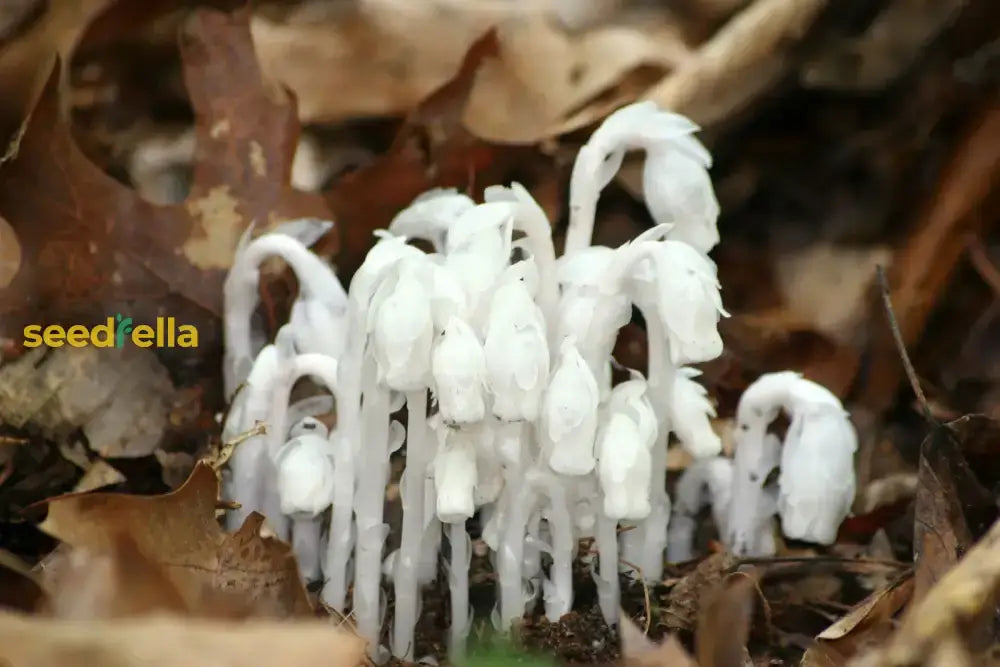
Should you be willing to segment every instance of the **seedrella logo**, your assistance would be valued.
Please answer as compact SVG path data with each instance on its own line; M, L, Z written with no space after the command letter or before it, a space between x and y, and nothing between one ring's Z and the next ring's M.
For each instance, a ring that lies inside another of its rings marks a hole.
M186 324L177 325L175 317L157 317L153 325L143 324L134 325L133 318L118 313L113 317L108 317L105 323L91 327L76 325L65 327L58 325L43 326L36 324L24 327L24 346L30 348L38 347L44 345L55 348L67 345L74 347L92 346L97 347L122 349L129 340L135 347L146 348L154 347L161 348L198 348L198 331L194 325Z

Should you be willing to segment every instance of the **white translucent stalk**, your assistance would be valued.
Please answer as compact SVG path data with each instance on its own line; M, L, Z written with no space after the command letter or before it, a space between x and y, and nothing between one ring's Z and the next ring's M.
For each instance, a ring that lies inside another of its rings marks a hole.
M556 622L571 610L573 599L572 565L576 551L576 543L573 537L572 520L567 502L566 491L559 479L554 474L545 474L544 483L549 503L547 516L552 542L552 564L548 583L550 588L544 592L546 615L549 621Z
M380 594L382 557L386 528L383 520L385 494L388 477L390 406L390 393L388 388L379 385L376 378L376 365L373 358L366 354L363 377L362 430L365 464L359 471L356 495L356 514L357 536L355 555L355 578L353 605L359 635L368 642L369 655L377 656L380 625Z
M617 521L606 516L602 512L598 512L596 520L595 542L599 557L599 568L597 574L597 589L600 608L606 623L612 628L617 624L620 604L619 565L619 549L617 531Z
M365 356L365 314L360 304L367 303L367 295L359 296L352 292L348 304L348 331L346 352L338 364L337 427L330 435L331 442L337 445L334 495L326 553L323 569L325 582L321 594L323 602L338 611L345 611L348 586L348 567L352 549L356 475L356 461L365 460L361 457L361 381Z
M511 480L510 493L507 497L508 506L505 513L497 565L500 588L500 628L502 632L508 632L513 622L522 618L525 611L522 567L524 559L524 548L526 529L537 499L537 492L523 476L519 479Z
M317 581L322 577L321 564L321 542L322 516L312 517L293 518L292 525L292 538L293 550L296 556L301 574L306 582Z
M424 522L419 569L419 582L423 585L428 585L436 579L438 571L438 557L442 535L442 525L436 515L436 491L433 478L425 475L424 484L424 503L423 516Z
M419 593L418 579L424 530L424 482L428 459L427 426L426 422L427 404L427 390L407 392L407 407L408 411L406 463L401 484L401 499L403 512L401 542L394 573L395 611L393 626L392 651L394 656L409 662L413 662L414 639Z
M765 522L763 516L765 508L772 509L763 486L767 475L778 463L780 442L776 437L769 437L766 431L767 425L760 421L749 424L747 430L738 432L734 451L732 497L724 540L728 548L736 555L759 555L761 547L760 542L760 525Z
M651 401L659 419L660 427L651 454L650 515L639 523L623 541L624 559L641 568L643 577L648 581L661 579L667 540L667 529L670 517L670 500L666 490L666 461L669 426L666 407L672 399L673 375L676 371L670 361L669 344L664 327L654 308L643 309L646 321L648 345L648 384Z
M453 665L463 661L466 651L466 641L471 622L469 610L469 570L471 559L471 542L463 521L448 525L451 558L449 568L449 584L451 615L452 619L449 631L449 657Z
M569 198L569 221L563 255L570 255L591 245L597 204L601 191L614 176L620 167L624 158L624 150L616 151L607 156L604 147L595 146L588 143L581 148L577 155L571 176Z

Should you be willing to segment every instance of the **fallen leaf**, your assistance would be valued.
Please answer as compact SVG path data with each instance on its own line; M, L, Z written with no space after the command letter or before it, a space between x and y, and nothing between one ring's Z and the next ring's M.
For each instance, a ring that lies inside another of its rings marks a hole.
M331 667L358 667L364 664L365 644L362 639L323 622L313 621L292 624L260 621L239 623L164 617L117 619L112 622L87 620L70 621L2 614L0 618L0 659L13 666L52 667L90 667L94 665L112 665L118 667L272 667L279 664L296 665L323 665Z
M912 574L908 574L886 589L875 592L856 605L845 615L818 635L816 644L808 649L802 658L801 667L842 667L853 657L870 647L878 645L895 629L891 619L911 600L914 580Z
M969 518L980 521L984 510L993 519L996 515L996 504L992 493L983 487L965 459L960 431L947 424L934 428L921 445L915 505L914 545L915 577L914 600L921 600L931 588L962 556L970 547L975 536Z
M19 427L30 425L51 440L62 440L81 427L91 448L103 457L141 457L153 453L159 444L168 425L169 400L175 391L169 375L152 350L128 346L113 351L94 347L73 348L64 346L47 353L44 348L37 348L0 368L0 416L6 423Z
M161 298L173 293L213 315L221 315L221 284L241 232L254 220L262 230L282 221L300 217L332 218L319 195L295 191L288 183L298 132L294 101L282 91L264 86L253 52L246 9L229 14L206 10L194 12L181 38L185 80L196 114L197 151L192 189L186 201L172 206L155 206L103 173L79 151L58 108L58 68L53 70L10 158L0 165L0 212L17 234L24 260L7 288L0 291L0 310L7 326L16 331L30 320L45 323L89 323L107 316L107 302L137 299L130 314L139 322L160 315Z
M731 575L706 594L700 605L696 635L697 664L701 667L743 667L747 653L746 647L753 617L757 581L753 576L742 572Z
M690 54L668 12L646 12L642 20L630 25L603 24L573 35L557 25L545 4L509 4L477 0L416 4L402 0L368 0L355 11L347 11L324 21L294 21L284 24L255 16L252 28L259 57L266 75L289 86L298 96L303 122L329 123L357 117L403 115L449 79L471 45L487 30L496 27L501 55L482 69L462 110L466 127L476 137L496 142L531 143L556 136L553 130L565 117L616 87L634 71L645 68L655 81Z
M706 594L722 582L729 571L736 566L738 560L727 551L710 555L699 563L696 568L675 584L668 595L666 607L663 611L664 625L670 630L693 631L697 624L700 606Z
M660 642L653 642L625 613L619 613L619 629L621 640L621 651L623 664L630 667L699 667L694 659L675 636L668 636Z
M985 646L975 647L973 643L982 644L984 637L975 634L985 623L991 627L997 595L1000 591L1000 522L996 522L978 543L974 545L956 565L946 572L924 597L910 606L899 629L885 645L865 655L857 664L866 667L898 667L926 664L942 644L952 645L954 641L967 642L972 650L982 650ZM988 643L991 633L985 637Z
M254 512L236 533L225 533L214 516L218 494L218 478L209 466L199 463L183 486L173 492L159 496L138 496L112 493L72 494L47 500L48 516L40 526L41 530L74 547L106 552L113 550L120 535L125 534L150 561L159 565L190 608L196 608L206 589L228 593L243 601L256 615L280 617L310 615L311 607L300 579L296 562L289 546L279 540L260 536L264 518Z

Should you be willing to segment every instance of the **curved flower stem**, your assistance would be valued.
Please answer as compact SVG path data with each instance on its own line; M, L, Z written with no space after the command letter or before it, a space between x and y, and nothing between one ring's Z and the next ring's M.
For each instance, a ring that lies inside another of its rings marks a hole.
M620 588L618 574L619 551L616 520L606 517L602 512L598 512L596 523L595 540L599 556L598 587L599 603L603 617L610 627L614 627L618 621L620 597Z
M449 658L453 664L462 663L466 649L466 640L469 628L469 569L471 556L470 541L464 522L458 522L448 525L451 554L449 572L449 580L451 615L451 624L449 632Z
M395 606L393 625L392 654L396 657L409 662L413 661L414 628L416 624L419 592L418 585L418 571L421 559L424 517L425 470L428 464L426 434L427 390L407 392L407 407L408 411L406 463L401 486L403 511L401 543L394 574Z
M390 398L390 391L377 383L374 357L366 353L363 373L362 436L365 447L366 465L360 470L356 496L357 540L355 554L355 582L353 598L353 609L356 615L358 632L369 644L369 651L372 656L377 655L380 624L380 597L385 527L383 521L384 501L388 475Z

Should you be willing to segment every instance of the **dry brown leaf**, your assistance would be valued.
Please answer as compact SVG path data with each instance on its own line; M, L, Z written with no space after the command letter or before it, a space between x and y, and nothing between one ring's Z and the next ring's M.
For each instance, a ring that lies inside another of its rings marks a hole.
M96 665L127 667L270 667L276 665L356 667L364 664L364 642L360 638L322 622L301 622L294 624L270 622L251 622L241 623L162 617L116 620L112 622L52 620L4 613L0 618L0 660L12 667L92 667Z
M974 531L984 515L994 517L996 513L995 499L990 491L983 487L970 467L964 453L963 428L960 422L935 427L921 445L915 505L915 519L913 545L916 565L914 599L921 600L934 585L962 556L972 544L975 535Z
M909 608L899 629L886 645L860 658L855 664L859 667L907 667L926 664L940 644L979 639L970 635L970 629L980 628L980 621L992 619L995 604L1000 587L1000 522L996 522L982 539L974 545L958 564L945 573L924 597Z
M46 501L50 512L39 528L70 546L104 552L113 551L122 533L131 539L139 552L161 567L190 609L197 609L207 590L229 593L245 603L256 615L280 617L310 615L311 607L300 579L296 562L289 546L273 538L262 537L263 516L253 513L236 533L225 533L216 521L215 510L218 493L218 479L210 467L199 463L185 484L175 491L161 496L140 496L106 493L65 495Z
M854 656L869 648L883 642L893 629L892 620L899 610L910 601L913 591L913 576L908 574L886 589L875 592L856 605L840 619L818 635L816 644L808 649L802 659L801 667L842 667Z
M733 574L706 594L699 610L696 637L697 664L701 667L743 667L749 656L746 647L753 618L757 581L755 577L741 572Z
M737 559L728 552L721 552L710 555L699 563L695 569L677 583L669 592L667 606L663 611L664 625L672 630L694 631L701 603L705 595L724 580L725 575L737 565Z
M669 635L660 642L653 642L625 613L619 613L619 629L621 640L621 651L623 664L629 667L699 667L697 663L675 636Z
M108 302L139 298L129 315L142 322L162 313L160 297L173 293L217 316L221 310L221 283L240 234L254 220L261 229L284 220L300 217L331 218L321 196L294 191L287 183L299 131L294 104L282 91L266 88L256 66L246 10L228 14L212 11L194 12L181 40L185 79L196 114L197 155L192 190L186 201L175 206L154 206L102 172L79 151L58 108L58 71L54 69L10 159L0 164L0 212L17 234L25 260L6 289L0 290L0 311L6 315L4 324L16 331L25 323L89 323L107 316Z
M465 127L475 136L497 142L531 143L554 136L552 130L565 117L611 88L638 68L647 67L662 75L688 56L687 49L665 12L632 27L606 25L572 36L553 23L544 4L531 5L464 0L461 4L441 1L414 4L405 0L367 0L358 10L321 23L279 24L257 16L252 25L257 51L266 75L289 86L298 96L302 120L309 122L332 122L360 116L400 115L407 112L450 77L474 40L496 25L501 49L499 61L486 65L477 78L464 114Z
M30 425L51 440L62 440L81 427L91 448L104 457L139 457L151 454L159 443L167 426L169 401L174 389L168 373L152 351L128 346L110 353L106 350L89 346L82 348L61 347L48 353L41 347L0 368L0 416L6 423L20 427Z

